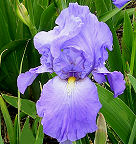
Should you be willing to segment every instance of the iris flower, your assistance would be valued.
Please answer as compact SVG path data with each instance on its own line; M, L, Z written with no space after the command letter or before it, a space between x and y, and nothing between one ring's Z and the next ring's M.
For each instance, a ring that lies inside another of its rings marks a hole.
M105 62L108 58L108 54L107 49L112 51L113 39L112 34L108 26L104 22L99 22L96 16L90 12L88 6L81 6L76 3L70 3L68 8L64 9L60 14L56 20L57 27L56 25L53 30L47 32L43 31L36 34L34 38L34 45L35 47L41 55L41 65L35 68L31 69L27 72L20 74L17 80L18 87L19 91L23 94L28 86L31 85L34 80L40 73L49 72L54 72L59 76L56 76L52 79L47 82L43 87L40 98L36 103L37 113L42 119L43 130L45 134L57 139L61 143L69 144L75 141L84 137L87 133L91 133L96 131L97 127L96 122L96 117L101 107L101 104L98 97L97 88L93 82L87 77L91 73L93 74L94 78L98 83L102 83L108 81L110 85L111 89L114 93L114 97L116 97L121 94L122 94L125 88L125 82L121 73L116 71L112 72L108 71L105 66Z
M119 8L120 8L126 4L126 3L130 1L131 0L112 0L114 5L118 7Z

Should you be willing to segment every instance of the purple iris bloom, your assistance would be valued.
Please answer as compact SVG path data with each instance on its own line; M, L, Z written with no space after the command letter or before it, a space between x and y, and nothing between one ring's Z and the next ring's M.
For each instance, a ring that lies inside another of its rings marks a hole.
M34 43L35 47L41 55L41 66L31 69L27 72L20 74L17 81L19 91L23 94L28 86L32 84L32 83L39 73L50 72L50 73L55 72L58 76L55 77L47 82L43 87L40 99L37 101L36 106L38 115L43 118L42 121L43 129L44 133L50 136L55 138L62 143L69 144L83 137L88 133L94 132L97 128L96 121L96 117L101 107L98 96L96 85L87 77L91 72L98 83L106 82L106 76L111 88L114 93L114 97L116 97L121 94L122 94L125 88L125 82L123 76L120 72L109 72L104 65L106 60L108 59L108 53L106 49L112 50L113 40L112 34L108 26L104 22L99 22L96 16L90 12L88 6L81 6L76 3L70 3L68 8L64 9L60 14L56 21L57 26L52 30L47 32L43 31L38 33L34 38Z
M119 8L120 8L126 4L126 3L130 1L131 0L112 0L114 5L118 7Z

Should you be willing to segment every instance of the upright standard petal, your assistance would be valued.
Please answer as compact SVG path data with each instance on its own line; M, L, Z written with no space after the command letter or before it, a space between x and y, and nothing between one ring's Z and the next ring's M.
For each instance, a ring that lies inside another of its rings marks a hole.
M126 3L130 1L131 0L112 0L114 5L118 7L119 8L123 7Z
M35 48L40 52L38 53L43 54L46 48L49 48L51 51L52 56L56 58L57 57L61 54L60 53L61 45L66 41L72 38L78 34L80 32L81 28L83 25L82 21L80 17L73 16L73 15L69 13L69 8L67 8L63 10L60 15L56 20L56 24L59 26L54 27L54 29L50 31L46 32L43 31L38 33L34 38L34 42ZM82 7L81 5L80 7ZM63 16L63 20L62 18Z
M37 49L40 54L43 54L45 51L47 54L47 51L50 47L50 43L57 37L58 33L57 29L55 29L48 32L42 31L36 34L34 38L34 45L36 49Z
M28 72L22 73L18 76L17 81L17 85L19 90L23 95L25 91L28 86L30 86L38 75L40 73L48 72L52 72L52 70L47 69L45 65L41 65L41 66L34 68L30 69Z
M55 138L60 142L64 142L68 140L71 141L75 141L83 137L88 133L94 132L97 128L96 123L96 117L101 107L98 96L97 91L97 89L94 83L88 78L83 79L81 80L75 81L73 77L67 81L66 80L62 80L58 77L54 77L53 79L48 81L44 86L41 95L40 99L37 101L36 106L38 115L44 119L42 119L43 129L44 133L50 136Z
M83 50L86 54L86 55L90 61L90 63L94 65L95 67L99 65L99 63L101 63L106 62L104 61L108 59L108 53L106 49L107 47L110 51L112 50L113 40L112 34L109 28L105 23L101 22L99 22L97 18L94 14L88 13L90 14L86 15L85 19L83 19L83 26L79 34L78 34L74 37L68 40L63 43L62 48L71 47L73 47L79 50Z
M107 76L108 81L110 85L111 90L114 92L114 98L118 96L119 95L120 95L124 92L125 88L125 82L123 74L121 72L113 71L115 72L110 72L103 66L101 66L99 67L92 72L93 75L95 80L99 83L106 82L106 80L105 76Z
M52 30L48 32L39 32L34 38L34 44L36 48L39 52L41 54L45 53L46 49L50 49L52 57L54 58L58 58L60 56L61 50L67 48L71 47L80 50L84 51L86 54L87 63L90 65L95 66L102 62L103 63L108 57L108 53L106 49L107 47L111 52L113 41L112 34L109 28L105 23L101 22L99 22L97 18L94 14L90 13L89 8L86 6L81 6L76 3L70 3L68 8L64 9L61 13L56 20L56 22L57 26Z
M86 18L86 14L87 16L90 12L89 7L87 6L82 6L78 5L77 1L76 3L69 3L69 7L61 11L60 15L58 17L55 22L56 24L62 27L64 27L66 20L68 17L73 15L74 17L78 17L82 19L82 20Z

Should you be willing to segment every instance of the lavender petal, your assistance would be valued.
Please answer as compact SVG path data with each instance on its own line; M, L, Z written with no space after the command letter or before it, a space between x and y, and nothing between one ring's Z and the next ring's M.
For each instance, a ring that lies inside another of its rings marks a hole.
M95 85L90 79L86 77L85 79L77 81L73 84L69 86L66 80L62 80L58 77L54 77L53 79L48 81L44 86L41 95L40 99L38 100L36 104L37 112L40 117L43 117L42 121L43 129L44 133L52 137L56 138L59 142L63 142L68 140L73 141L75 141L83 137L88 133L94 132L97 128L96 123L96 117L101 107L98 96L97 91L97 89Z

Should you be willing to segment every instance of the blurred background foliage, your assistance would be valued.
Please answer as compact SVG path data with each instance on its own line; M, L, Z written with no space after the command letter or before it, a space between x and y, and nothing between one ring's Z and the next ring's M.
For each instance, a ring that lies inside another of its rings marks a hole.
M115 144L119 143L131 144L136 143L136 135L135 137L136 129L136 87L135 89L136 81L135 79L136 75L136 13L135 8L136 2L132 1L129 5L125 5L124 8L118 9L113 5L111 0L19 0L0 0L0 92L4 94L0 98L0 106L6 124L10 142L11 144L18 143L18 127L17 114L13 123L6 106L5 101L14 107L18 109L17 100L18 93L17 84L17 78L19 74L23 54L25 49L26 49L22 65L22 72L28 71L29 69L40 65L40 56L33 44L33 38L36 33L43 30L48 31L52 29L55 25L55 20L61 11L63 9L67 7L70 2L77 2L81 5L87 5L92 13L96 14L99 20L107 23L113 34L114 42L113 51L109 53L109 59L106 64L109 70L114 71L120 71L124 74L126 82L126 89L123 95L116 99L113 99L113 95L110 91L108 84L106 84L102 87L97 85L100 100L103 106L101 110L107 122L108 134L108 140ZM39 98L41 90L39 86L47 82L53 76L48 73L45 73L38 76L38 77L30 87L28 87L24 95L21 95L21 107L20 120L24 117L29 116L35 120L31 121L32 126L30 130L29 125L29 117L26 120L23 127L20 138L21 143L38 144L43 143L43 138L42 127L40 124L40 118L38 118L36 114L35 103ZM74 143L78 144L90 144L90 139L94 141L94 134L88 134L85 138ZM44 137L44 140L47 141L48 137ZM2 142L1 137L0 138L0 142Z

